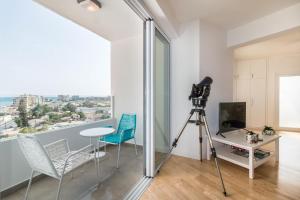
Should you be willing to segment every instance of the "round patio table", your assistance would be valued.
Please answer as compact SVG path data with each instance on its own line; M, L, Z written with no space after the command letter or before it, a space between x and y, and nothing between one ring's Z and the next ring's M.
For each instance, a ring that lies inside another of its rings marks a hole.
M85 137L89 137L90 139L90 144L92 144L92 138L94 137L99 138L104 136L109 135L115 132L115 129L113 128L102 127L100 128L95 128L87 129L80 131L80 135ZM99 158L104 156L105 154L105 152L99 151L97 152L96 153L96 157ZM98 147L99 149L99 146Z
M80 131L80 135L85 137L89 137L90 139L90 144L92 144L92 138L95 137L101 137L111 134L115 132L115 129L114 128L110 128L103 127L99 128L95 128L87 129Z

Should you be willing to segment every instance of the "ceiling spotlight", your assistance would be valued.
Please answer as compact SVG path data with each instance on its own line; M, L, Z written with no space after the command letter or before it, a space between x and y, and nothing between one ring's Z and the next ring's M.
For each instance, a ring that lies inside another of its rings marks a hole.
M80 7L82 7L88 10L89 11L94 12L100 10L101 6L101 3L97 0L77 0L78 4L82 6Z

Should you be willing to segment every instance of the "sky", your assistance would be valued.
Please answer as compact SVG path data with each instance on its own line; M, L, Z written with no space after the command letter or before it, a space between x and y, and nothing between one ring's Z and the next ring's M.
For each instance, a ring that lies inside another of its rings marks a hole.
M57 14L30 0L10 0L1 2L0 13L0 96L16 96L22 94L29 94L49 96L55 96L61 94L88 96L99 96L110 95L110 42L67 19L62 17Z

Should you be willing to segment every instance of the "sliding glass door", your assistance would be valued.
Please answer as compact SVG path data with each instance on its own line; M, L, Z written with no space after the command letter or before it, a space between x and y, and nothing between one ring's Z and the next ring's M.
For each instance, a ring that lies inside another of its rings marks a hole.
M154 128L155 148L154 146L155 154L155 169L158 169L163 161L165 160L170 147L170 84L169 71L170 61L170 46L168 41L160 31L155 27L154 52L154 113Z
M146 176L153 177L164 161L167 157L170 147L170 45L168 40L164 34L160 31L152 20L147 20L146 25L145 40L146 38L145 73L146 77L145 82L145 92L146 114L145 129L146 135L145 139L146 147Z

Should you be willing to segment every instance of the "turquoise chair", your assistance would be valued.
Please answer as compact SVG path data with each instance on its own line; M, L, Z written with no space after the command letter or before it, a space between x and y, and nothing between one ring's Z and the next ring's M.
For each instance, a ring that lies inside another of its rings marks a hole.
M135 144L135 151L137 156L137 149L135 136L136 126L136 114L122 114L122 116L119 123L117 131L114 133L103 137L99 139L100 141L101 142L109 144L118 145L118 152L117 165L117 169L119 166L119 158L120 154L121 144L129 140L133 139Z

